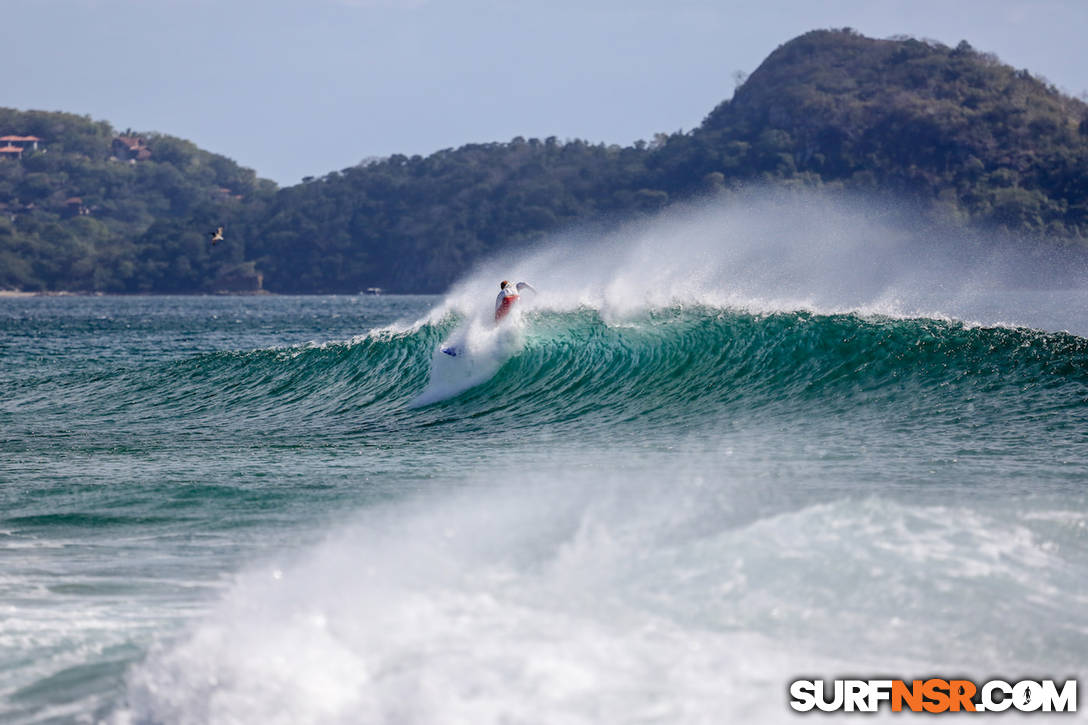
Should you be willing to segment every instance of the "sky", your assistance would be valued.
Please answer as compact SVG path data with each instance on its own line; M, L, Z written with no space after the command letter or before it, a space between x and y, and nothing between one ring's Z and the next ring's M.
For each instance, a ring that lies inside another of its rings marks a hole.
M227 156L284 186L392 153L423 154L468 143L551 136L623 144L697 126L713 107L733 94L735 72L751 73L774 48L811 29L849 26L873 38L904 34L954 45L962 39L1016 67L1025 68L1076 96L1088 92L1088 3L1083 0L823 0L553 0L544 3L509 0L1 0L0 59L3 77L0 106L72 112L111 122L115 128L170 133Z

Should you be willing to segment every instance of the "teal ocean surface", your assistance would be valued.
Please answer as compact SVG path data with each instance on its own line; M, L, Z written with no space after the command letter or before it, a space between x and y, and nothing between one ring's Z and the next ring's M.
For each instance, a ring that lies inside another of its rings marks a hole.
M1081 676L1088 656L1088 298L1083 289L963 287L919 277L898 257L883 255L898 273L874 288L848 283L850 264L822 268L775 255L774 266L740 246L729 259L702 253L687 227L663 257L647 259L639 235L655 239L669 230L632 231L621 256L549 252L479 270L444 297L0 298L0 721L23 723L704 723L789 721L787 684L796 677L957 675L974 679ZM542 290L498 328L489 321L497 281L508 268ZM727 287L715 263L747 271ZM441 354L442 344L457 344L458 358Z

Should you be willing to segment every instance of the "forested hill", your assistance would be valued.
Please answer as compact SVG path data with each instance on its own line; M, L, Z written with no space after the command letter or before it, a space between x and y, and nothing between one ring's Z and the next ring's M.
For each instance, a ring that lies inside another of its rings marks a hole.
M758 181L883 191L915 199L945 218L1025 232L1083 239L1088 233L1088 107L1023 71L1015 70L963 43L954 48L913 40L875 40L847 31L814 31L781 46L693 132L659 135L652 144L626 147L515 139L511 142L444 151L425 158L394 157L383 162L350 169L279 193L260 235L270 282L287 289L353 289L362 279L397 289L433 289L449 283L475 256L578 220L652 211L680 198ZM297 269L308 270L312 276L292 277Z
M264 275L264 286L274 292L354 292L372 285L396 291L440 291L481 256L566 226L653 212L674 201L764 183L867 190L911 200L941 220L1083 243L1088 234L1088 107L1025 71L1013 69L963 43L954 48L912 39L875 40L846 31L812 31L781 46L697 128L625 147L548 138L470 145L421 157L397 156L352 167L278 191L227 161L168 137L147 138L152 157L118 164L100 151L112 130L100 129L98 155L77 163L23 153L21 172L0 171L0 202L22 207L0 231L0 286L169 291L214 290L246 273L245 260ZM60 194L84 196L89 213L66 221ZM88 166L115 182L85 188L73 183ZM208 247L201 234L225 223L230 247ZM160 154L157 145L185 147L186 159ZM57 250L68 254L65 265L50 261ZM26 211L28 200L53 200ZM119 205L117 194L126 194L133 206Z
M674 179L716 166L730 177L758 172L781 178L812 174L824 182L841 181L853 187L892 190L939 203L973 221L1062 236L1088 236L1088 106L1024 71L1002 65L995 56L975 51L965 40L954 48L913 40L875 40L849 32L814 31L777 48L737 91L733 99L718 106L692 135L675 138L663 155L689 158L686 170Z

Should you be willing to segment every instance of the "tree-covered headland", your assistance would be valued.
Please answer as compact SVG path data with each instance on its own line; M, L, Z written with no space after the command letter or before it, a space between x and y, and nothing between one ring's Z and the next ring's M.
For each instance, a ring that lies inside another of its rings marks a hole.
M0 109L0 133L41 138L40 148L19 148L0 157L0 289L164 293L254 289L259 283L272 292L354 292L377 285L392 291L439 292L480 257L565 227L650 213L696 195L723 194L754 183L859 190L908 200L935 216L967 226L1083 244L1088 236L1088 106L1023 70L1016 70L962 42L956 48L908 38L877 40L843 30L809 32L779 47L696 128L622 146L552 138L469 145L424 156L397 156L364 163L281 189L228 159L167 135L120 133L108 124L69 114ZM225 225L225 241L211 245L207 233Z
M107 123L72 114L0 109L0 133L41 139L34 143L8 142L6 158L0 158L0 288L32 290L60 289L115 292L188 292L201 290L246 261L244 229L212 250L204 233L207 225L217 219L260 214L257 210L274 195L276 186L226 158L200 150L190 142L165 135L119 133Z

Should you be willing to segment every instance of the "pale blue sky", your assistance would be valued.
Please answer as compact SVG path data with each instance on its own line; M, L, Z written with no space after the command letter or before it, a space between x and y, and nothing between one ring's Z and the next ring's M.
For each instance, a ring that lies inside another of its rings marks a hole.
M1088 89L1088 1L842 0L827 1L593 0L527 3L486 0L3 0L0 60L4 80L1 106L77 112L109 121L117 127L174 134L225 155L282 184L353 165L365 157L429 152L469 142L552 136L627 144L658 132L692 128L719 102L732 94L734 71L751 72L776 46L809 29L849 26L874 37L908 34L954 44L963 39L1017 67L1025 67L1077 95Z

